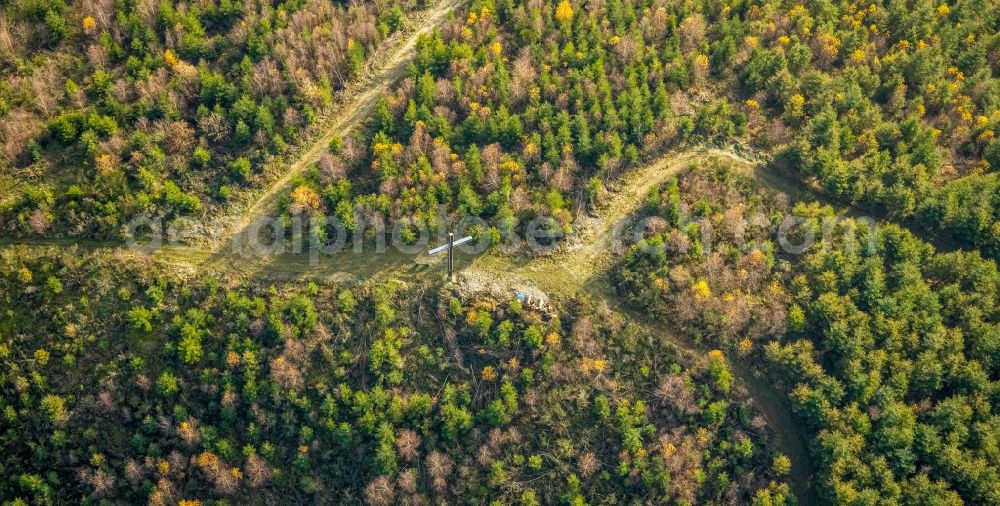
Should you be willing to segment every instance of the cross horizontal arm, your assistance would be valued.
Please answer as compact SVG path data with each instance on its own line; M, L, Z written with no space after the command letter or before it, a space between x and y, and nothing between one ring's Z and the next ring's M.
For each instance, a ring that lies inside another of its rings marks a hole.
M450 244L445 244L428 251L428 255L434 255L448 250ZM460 239L454 240L454 246L457 246L463 244L472 240L474 238L471 236L467 236Z

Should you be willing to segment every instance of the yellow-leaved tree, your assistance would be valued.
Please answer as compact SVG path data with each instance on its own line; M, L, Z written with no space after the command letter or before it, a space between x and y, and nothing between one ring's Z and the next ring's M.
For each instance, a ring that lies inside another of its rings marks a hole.
M556 20L560 22L572 21L574 13L572 6L568 0L562 0L557 6L555 13Z

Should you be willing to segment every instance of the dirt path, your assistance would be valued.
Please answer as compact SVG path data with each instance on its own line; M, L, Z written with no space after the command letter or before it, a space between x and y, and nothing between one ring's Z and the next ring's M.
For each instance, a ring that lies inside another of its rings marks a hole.
M572 293L608 269L615 255L624 245L622 240L631 219L644 203L649 192L670 176L677 174L699 159L712 158L728 159L750 172L756 163L733 151L702 147L664 155L651 163L630 171L614 184L606 200L594 216L577 216L575 230L564 246L547 256L533 257L522 262L505 256L489 255L477 258L470 272L480 271L504 272L506 276L521 277L548 292L565 294L568 290Z
M728 159L744 170L754 171L757 163L733 151L707 148L670 154L631 172L617 184L613 193L599 210L596 217L580 217L578 231L566 246L544 257L522 258L489 254L474 259L459 271L459 283L467 290L509 295L516 290L545 297L584 297L606 301L614 309L675 345L679 352L692 360L698 360L710 351L669 324L629 305L614 292L609 277L610 266L623 244L622 235L643 203L650 190L699 159L710 158ZM774 390L769 382L755 371L752 365L737 359L730 361L731 370L739 385L746 389L753 404L764 417L771 430L773 445L790 458L793 464L789 477L790 484L801 504L814 504L816 500L810 482L812 471L811 459L807 448L808 436L794 419L784 396Z
M226 224L223 230L213 231L212 237L195 239L191 245L166 246L149 253L129 248L120 240L83 240L59 238L20 238L0 237L0 247L39 251L72 249L81 252L116 249L139 256L150 256L184 273L206 273L245 278L295 279L304 277L341 281L398 275L407 276L422 268L414 265L412 256L390 251L380 255L358 254L346 251L337 255L322 257L318 265L308 254L288 252L263 255L233 251L234 238L245 236L257 218L276 212L278 200L289 192L292 181L315 164L327 150L330 142L336 136L346 136L366 120L379 99L405 74L407 66L412 60L419 37L431 32L445 21L452 12L464 4L467 0L442 0L408 20L408 27L383 44L386 52L373 58L364 77L351 84L337 96L338 104L313 127L318 133L303 145L290 163L277 163L267 169L273 179L265 188L245 196L242 203L234 204L227 216L217 221ZM0 189L9 183L0 178Z
M611 265L620 246L621 233L644 202L650 190L699 159L724 158L755 174L771 186L775 177L780 191L790 183L773 174L763 173L756 162L731 150L700 148L666 155L651 163L631 171L615 184L596 216L578 218L578 229L565 245L546 256L528 258L487 253L473 258L459 255L459 283L465 291L487 291L508 295L517 290L562 297L580 296L607 301L612 308L675 345L677 350L691 360L699 360L708 350L665 322L628 305L615 294L608 277ZM383 278L428 279L442 277L441 266L428 265L428 259L420 255L408 255L390 250L382 254L344 252L313 262L307 254L286 253L262 256L244 256L196 247L167 247L152 256L192 276L210 272L214 275L262 279L320 279L339 282ZM801 504L815 504L815 497L810 482L812 467L807 447L808 437L789 411L787 400L773 389L766 379L759 376L751 365L737 359L729 361L733 375L768 423L774 446L792 460L789 482ZM287 187L294 176L309 167L322 153L331 136L355 127L365 114L358 112L343 117L309 149L240 217L235 231L242 232L255 217L272 210L276 200ZM435 10L390 59L387 69L370 89L348 102L359 111L367 111L401 69L415 43L417 33L424 33L458 3L451 2ZM48 249L76 248L83 251L119 247L115 244L79 242L68 240L6 240L0 237L0 246ZM801 196L798 190L790 188L794 201Z
M632 170L615 183L594 217L578 217L577 230L567 242L550 254L539 257L523 257L491 253L472 257L458 254L459 284L466 290L491 292L508 295L517 290L562 297L582 296L606 301L616 310L673 343L680 352L694 359L704 356L708 350L668 324L628 305L613 292L608 275L617 251L622 247L621 235L644 202L650 190L699 159L723 157L782 190L790 184L774 174L764 172L755 161L732 150L698 148L668 154L647 165ZM391 249L382 254L358 253L350 250L324 257L315 262L305 253L281 253L269 255L241 255L225 250L231 243L225 242L212 249L193 247L169 247L152 254L159 260L191 275L206 273L250 279L317 279L339 282L382 278L439 279L443 274L441 265L429 265L430 260L422 255L407 255ZM734 360L730 362L733 374L771 427L775 446L793 461L790 479L793 489L803 504L815 503L809 482L811 471L806 435L792 417L784 397L774 391L766 380L756 375L750 364ZM344 116L307 151L239 217L235 230L242 234L254 218L272 210L275 203L294 177L310 166L323 152L331 136L355 127L364 117L361 113ZM359 94L348 103L366 112L402 68L417 39L414 33L389 60L388 68L369 90ZM108 248L108 244L94 243L75 244L66 240L5 241L0 238L0 243L28 248L65 248L70 246L85 250ZM415 33L423 33L431 27L430 20L442 18L456 3L449 3L450 7L438 9ZM801 197L800 191L790 187L794 201Z
M400 34L403 40L381 59L377 57L366 78L354 83L341 94L341 102L325 120L327 124L318 129L323 132L316 136L281 174L259 194L253 196L252 204L243 208L237 215L225 220L233 224L227 233L214 245L215 249L226 247L234 234L245 234L254 220L276 210L277 201L289 191L293 179L311 167L327 152L330 141L337 136L343 137L362 124L369 116L379 99L404 75L411 60L419 37L429 33L442 24L453 10L464 4L465 0L442 0L410 23L415 27Z
M811 482L814 470L808 448L809 435L789 410L787 397L774 390L769 380L754 370L752 364L730 357L728 362L737 385L745 388L752 405L765 419L770 430L769 434L773 447L790 458L792 466L787 479L800 504L818 504ZM681 355L692 361L700 360L706 355L708 348L693 342L687 335L666 323L630 306L614 294L607 293L605 299L613 309L632 318L633 322L641 325L671 342Z

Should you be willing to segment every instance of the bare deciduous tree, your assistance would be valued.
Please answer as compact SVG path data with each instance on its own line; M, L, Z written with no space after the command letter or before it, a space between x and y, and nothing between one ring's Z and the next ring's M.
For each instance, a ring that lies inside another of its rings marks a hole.
M419 457L418 449L421 442L421 438L415 431L408 429L404 429L399 432L397 439L397 446L401 457L408 461L416 461Z
M338 156L327 153L322 156L317 164L320 171L321 177L324 183L336 183L345 177L347 172L343 159Z
M217 112L213 111L199 120L198 125L202 133L211 141L219 142L224 140L228 137L230 128L223 116Z
M695 49L701 44L705 37L706 33L707 24L704 18L701 14L694 14L685 18L681 23L678 30L680 37L681 49L685 54Z
M195 132L184 119L167 123L163 128L165 144L169 153L176 157L186 157L190 155L195 143Z
M29 218L29 226L32 232L39 235L42 234L49 229L51 222L47 213L42 209L35 209L31 214Z
M78 476L81 482L92 487L96 496L106 496L111 492L115 484L115 477L102 469L79 469Z
M256 92L261 95L281 95L284 91L285 83L281 75L280 69L275 61L268 56L255 65L250 79L251 85Z
M600 463L596 456L593 452L585 452L578 459L578 466L582 475L587 478L600 469Z
M365 497L366 503L372 506L388 506L392 504L395 498L393 484L387 476L380 476L368 484L365 490Z
M290 390L297 390L301 388L303 384L303 377L301 371L293 364L283 356L280 356L271 361L270 378L281 386L282 388Z
M411 495L416 493L418 484L417 479L417 473L415 469L409 468L401 472L397 480L397 484L400 490L406 494L410 494Z
M499 144L494 143L484 147L481 151L480 156L482 163L484 174L482 185L485 190L489 191L493 191L499 188L502 182L500 174L500 165L502 154Z
M679 414L683 416L689 416L700 412L695 399L694 394L685 382L683 376L674 374L666 374L661 379L655 393L656 397L663 405L672 407Z
M255 453L251 453L246 459L245 468L246 476L250 484L254 487L261 487L270 481L272 474L272 467L266 460Z
M429 476L434 479L447 477L451 473L452 467L451 459L446 454L435 451L428 454L425 460L426 468Z

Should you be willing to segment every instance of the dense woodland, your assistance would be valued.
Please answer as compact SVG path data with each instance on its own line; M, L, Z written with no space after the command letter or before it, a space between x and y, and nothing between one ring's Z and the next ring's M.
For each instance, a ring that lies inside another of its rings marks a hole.
M286 211L336 216L352 229L359 217L402 220L415 226L433 221L441 204L454 213L497 219L542 215L555 227L569 227L574 209L586 204L625 167L678 142L741 139L776 153L776 163L837 199L860 204L974 246L995 257L1000 246L1000 192L994 171L1000 163L1000 87L995 75L1000 64L999 11L986 0L935 3L930 1L844 2L666 2L661 0L569 2L476 0L421 43L409 76L381 100L365 134L332 143L330 151L287 200ZM0 10L0 126L2 180L10 194L0 202L6 232L116 236L129 217L148 212L168 217L211 214L245 184L258 182L261 163L286 150L338 90L355 77L381 39L404 26L411 3L332 5L321 1L249 2L206 0L200 2L17 0Z
M691 168L650 195L643 222L643 237L620 262L613 276L621 295L706 341L759 361L788 393L793 409L814 436L811 448L818 476L817 491L830 504L1000 504L1000 348L1000 276L995 263L968 252L941 253L896 225L881 225L873 232L864 221L828 221L833 210L816 205L797 204L791 213L808 221L790 229L788 244L803 245L809 228L817 239L802 254L791 254L777 243L776 233L787 214L787 198L759 188L753 180L722 163ZM705 229L711 229L711 243L703 241Z
M794 504L787 485L782 483L789 459L767 446L768 426L736 387L723 352L714 351L683 367L668 342L646 333L609 309L568 301L562 310L540 311L511 300L483 295L463 296L446 289L389 282L356 286L222 286L214 280L186 281L145 263L107 253L83 259L71 254L46 256L27 263L9 251L0 254L0 411L3 417L0 495L13 503L51 504L108 499L126 503L174 504L198 500L230 505L260 500L423 504L437 501L511 504L628 502L641 497L652 502Z
M565 233L587 212L597 213L628 170L677 148L746 145L765 162L767 173L818 198L879 218L877 229L816 202L794 203L728 163L701 159L651 192L636 218L640 238L616 259L609 276L618 298L703 347L702 356L681 359L661 334L598 301L559 300L546 310L521 305L508 294L465 293L455 285L375 279L356 285L220 281L121 253L0 249L0 503L240 504L250 502L572 504L796 504L786 482L791 462L771 445L770 428L732 377L732 361L746 361L780 390L809 441L813 490L823 504L1000 504L1000 143L1000 9L993 0L782 1L778 0L472 0L419 42L405 76L380 97L364 128L332 141L316 165L294 180L278 211L287 219L308 218L314 239L331 239L331 216L355 234L370 220L404 224L403 240L415 240L418 227L469 216L489 219L493 239L534 217ZM13 0L0 4L0 233L2 238L51 236L115 239L134 216L213 218L269 182L263 168L288 163L338 96L430 2L289 0ZM777 235L789 214L805 219L785 237L804 251L781 245Z
M0 231L18 234L58 233L79 236L119 237L123 223L145 213L162 217L197 216L224 203L240 188L261 181L262 166L276 154L284 153L334 100L335 94L359 75L381 41L403 27L413 2L357 2L349 5L318 0L160 2L156 0L15 0L0 6L0 183L7 177L22 183L0 198Z
M359 227L358 219L406 223L409 230L423 226L435 227L442 206L454 218L476 216L493 220L499 232L507 232L519 220L542 218L550 230L570 231L575 210L593 204L609 181L637 162L691 136L706 137L746 134L747 118L742 108L711 96L708 60L693 51L705 40L705 25L692 40L671 28L688 9L662 2L570 4L532 1L526 3L479 1L418 43L416 60L394 94L382 98L374 112L366 145L351 140L337 141L312 173L300 180L285 206L289 214L306 213L336 217L350 232ZM638 13L655 9L656 15L640 21ZM347 154L339 153L349 143Z
M999 165L1000 85L994 75L1000 67L1000 11L983 2L961 2L953 6L923 2L850 3L826 2L784 6L777 2L749 2L728 6L706 3L632 2L479 2L421 43L409 77L377 106L365 154L354 141L345 156L339 142L287 202L289 213L308 211L338 218L351 229L358 216L433 225L441 205L460 216L474 215L495 219L501 228L513 218L546 217L552 227L569 228L574 209L593 203L605 185L629 166L678 143L740 140L776 154L775 165L838 200L856 204L974 247L995 258L1000 252L1000 189L994 171Z

